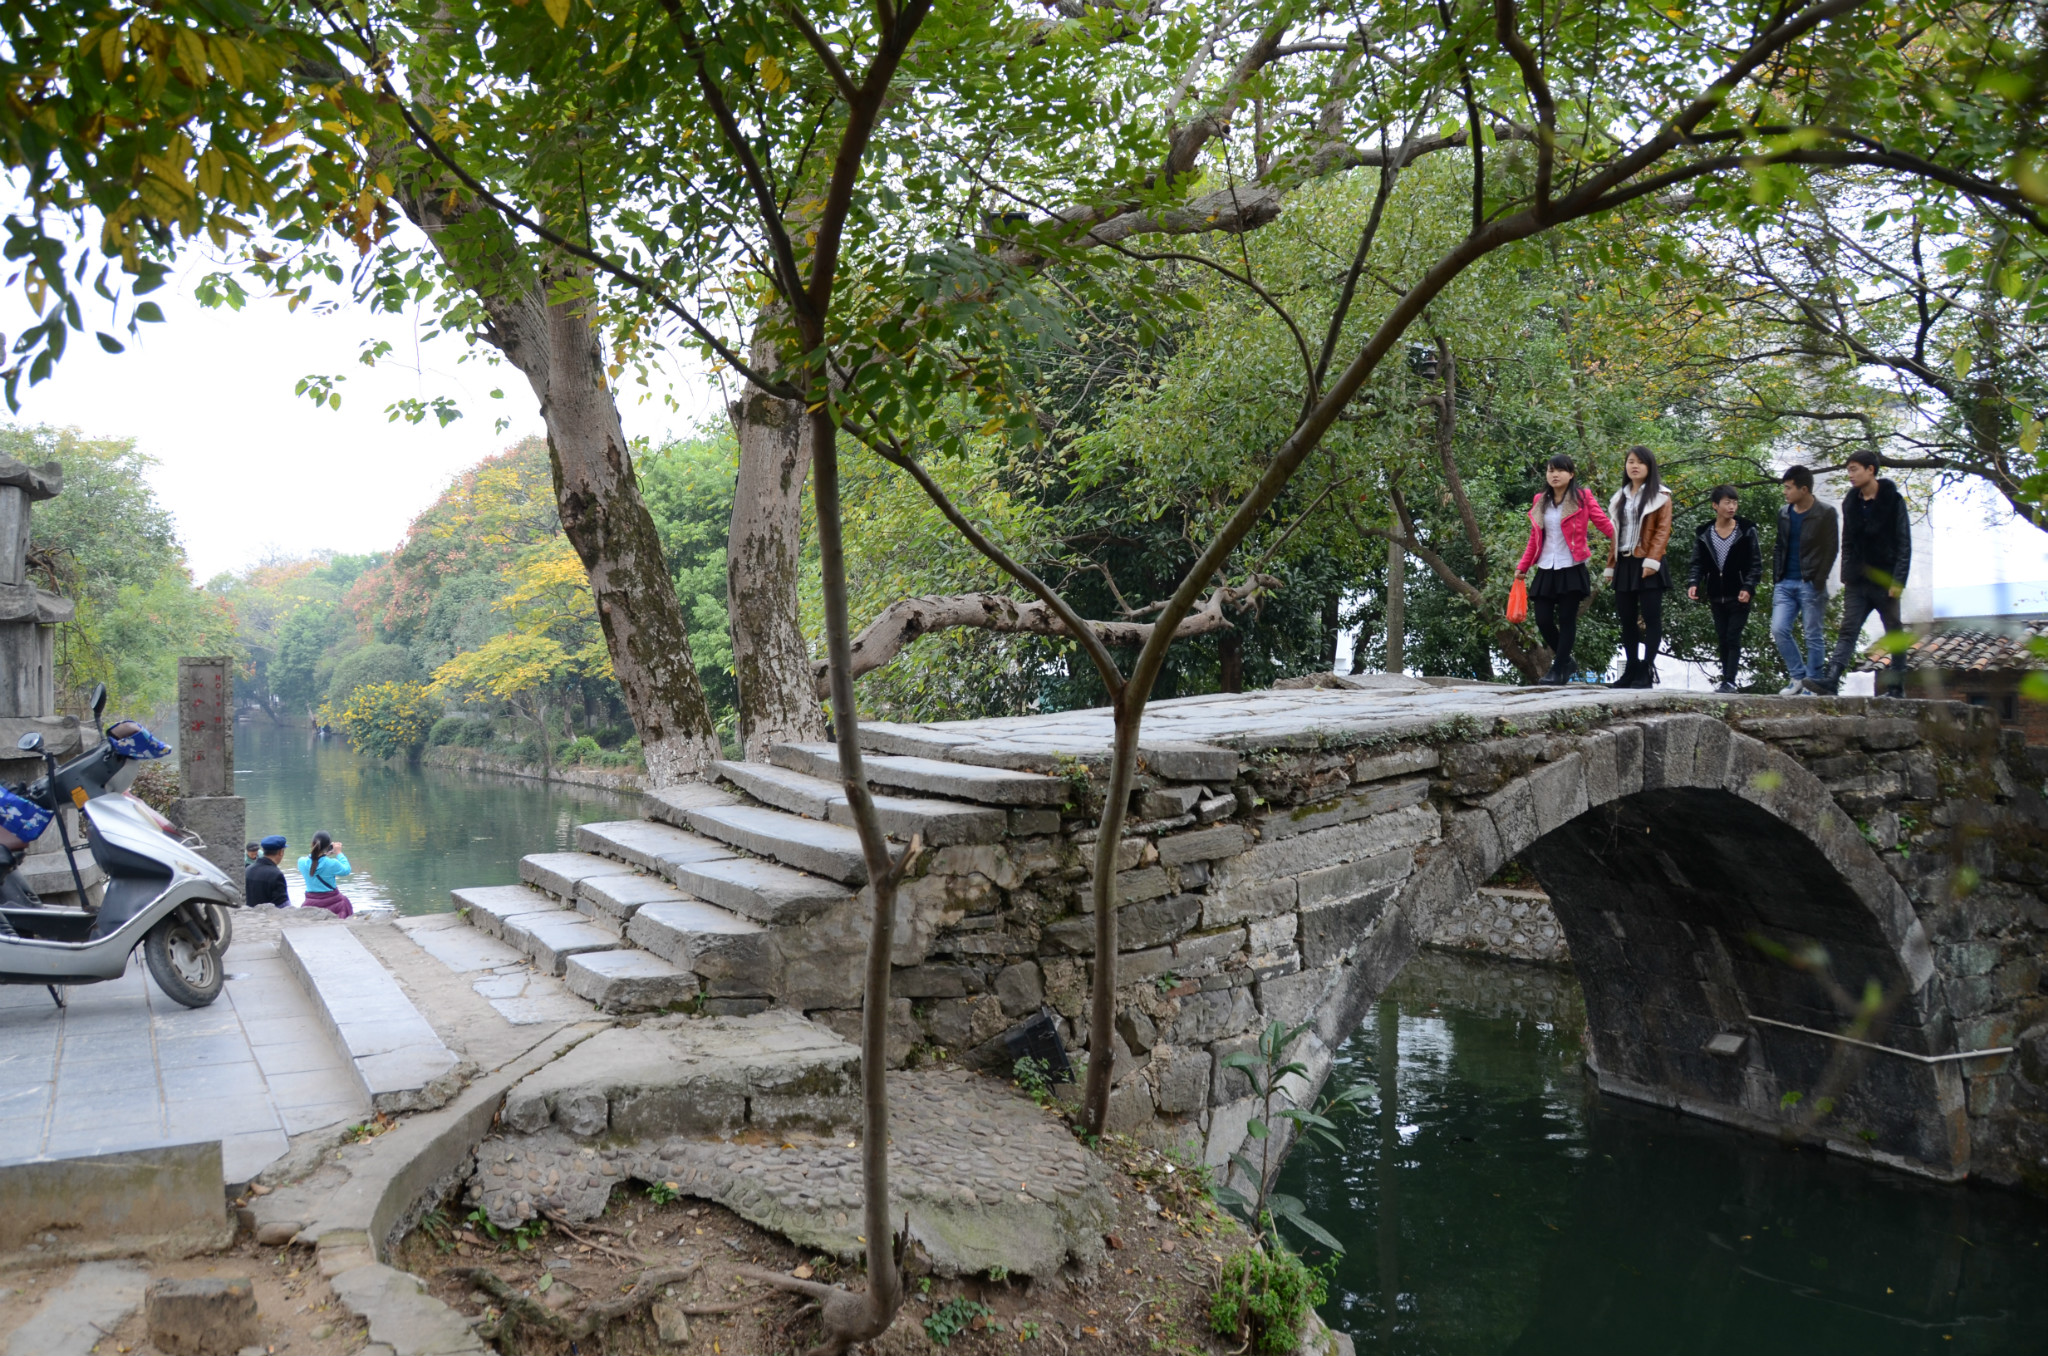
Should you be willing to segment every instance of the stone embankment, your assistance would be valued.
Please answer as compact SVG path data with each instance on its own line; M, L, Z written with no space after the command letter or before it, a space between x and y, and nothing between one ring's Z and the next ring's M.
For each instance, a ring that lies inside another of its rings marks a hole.
M442 767L632 794L640 793L646 789L646 774L639 769L601 768L573 764L546 768L482 750L450 745L428 747L422 752L421 760L424 765Z

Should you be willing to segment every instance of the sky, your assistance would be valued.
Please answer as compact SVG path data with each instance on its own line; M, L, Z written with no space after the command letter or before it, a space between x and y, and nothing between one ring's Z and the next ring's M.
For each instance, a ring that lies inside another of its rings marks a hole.
M352 306L326 315L287 312L281 300L255 299L240 313L204 309L190 294L201 267L196 261L156 294L167 321L143 326L124 354L108 355L87 335L74 334L51 379L18 389L22 410L0 421L75 427L89 436L131 437L155 460L154 487L178 521L196 581L280 556L388 550L457 473L543 427L532 391L512 368L462 360L466 346L449 338L422 345L413 324ZM721 408L716 391L692 372L680 372L667 387L683 409L679 414L654 401L632 405L641 388L628 386L624 421L629 438L687 431ZM456 398L466 415L448 425L389 423L383 409L397 398ZM317 407L292 389L301 376L345 373L340 410ZM0 294L0 334L17 334L34 318L17 287ZM371 337L390 341L395 352L375 370L359 365L360 346Z
M196 259L157 294L167 322L143 327L123 355L104 354L89 336L76 336L50 381L20 388L19 422L76 427L88 435L132 437L157 462L153 483L179 524L195 579L322 550L358 553L389 550L456 474L543 427L531 391L512 369L464 358L464 346L449 338L421 344L414 324L351 306L326 314L288 313L280 300L255 299L241 312L209 311L190 296L202 266ZM1956 490L1933 503L1936 611L1972 613L1992 586L2048 581L2048 535L2017 521L1994 495ZM665 389L681 407L678 413L629 385L623 417L629 438L687 431L720 414L724 397L694 369L676 369ZM448 425L389 423L383 411L394 399L443 395L457 399L466 415ZM346 373L338 412L294 394L297 379L311 373ZM17 288L0 293L0 333L17 334L32 317ZM395 353L375 370L358 364L360 346L373 337L390 341ZM2048 588L2007 592L2016 607Z

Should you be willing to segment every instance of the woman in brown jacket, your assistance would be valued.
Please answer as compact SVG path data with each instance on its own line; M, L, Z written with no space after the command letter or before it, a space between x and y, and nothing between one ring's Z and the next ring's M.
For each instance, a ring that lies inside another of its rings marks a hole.
M1608 512L1615 525L1606 577L1612 582L1620 621L1625 663L1623 674L1612 686L1623 688L1650 688L1655 681L1657 656L1662 642L1662 601L1668 582L1663 566L1672 527L1672 499L1662 486L1655 455L1647 446L1630 447L1625 459L1625 484L1611 499ZM1637 644L1642 644L1642 657L1637 657Z

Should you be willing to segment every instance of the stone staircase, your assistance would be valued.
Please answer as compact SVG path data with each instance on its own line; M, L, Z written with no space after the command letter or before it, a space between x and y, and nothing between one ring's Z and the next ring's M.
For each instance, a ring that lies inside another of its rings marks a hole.
M647 1012L692 1005L709 1014L742 1016L778 1006L807 1010L858 1008L866 934L864 900L867 870L831 744L777 745L767 763L722 761L714 765L715 783L692 783L647 793L644 818L580 825L577 851L531 854L520 861L520 885L457 889L452 899L475 928L518 949L575 993L608 1012ZM1070 788L1058 777L880 753L864 759L882 827L899 858L914 838L929 850L993 845L1014 834L1055 832Z

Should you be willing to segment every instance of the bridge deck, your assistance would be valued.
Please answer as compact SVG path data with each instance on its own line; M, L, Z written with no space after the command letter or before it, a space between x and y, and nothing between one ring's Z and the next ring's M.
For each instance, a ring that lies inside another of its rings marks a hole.
M1426 683L1422 681L1366 677L1342 680L1360 687L1269 689L1250 693L1201 695L1153 702L1145 713L1141 745L1147 749L1196 744L1244 752L1418 737L1459 718L1532 725L1557 713L1595 708L1606 711L1663 709L1675 704L1678 693L1590 686L1522 687L1471 682ZM1113 737L1112 711L1106 707L1067 712L948 722L862 724L862 743L871 749L995 766L1035 766L1063 756L1092 761L1108 757ZM1686 704L1742 700L1686 691Z

